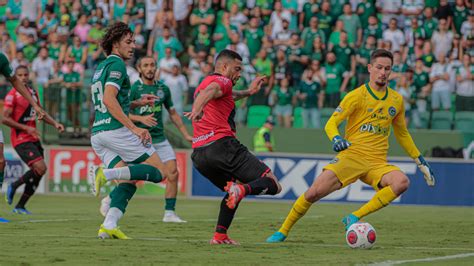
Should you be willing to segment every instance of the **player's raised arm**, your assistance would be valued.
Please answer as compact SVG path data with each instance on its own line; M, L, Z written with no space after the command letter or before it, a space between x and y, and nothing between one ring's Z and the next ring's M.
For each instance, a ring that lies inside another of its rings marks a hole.
M232 91L232 95L234 100L236 101L246 97L248 97L257 93L261 89L262 85L266 79L267 78L264 74L263 76L259 76L254 79L247 90L237 91Z
M416 146L406 126L405 119L405 108L402 102L402 108L393 121L394 134L396 138L398 143L400 144L410 157L414 159L417 164L419 168L423 173L428 186L435 186L435 179L434 174L429 164L425 160Z
M210 100L215 99L220 97L224 94L223 93L220 86L217 82L211 82L205 89L201 90L195 99L191 112L188 112L184 114L189 120L196 121L200 120L202 116L202 112L205 106Z
M350 142L341 137L338 128L341 123L357 108L358 104L358 98L356 93L353 92L346 95L346 96L340 104L336 109L328 121L325 126L325 130L327 135L332 142L334 151L339 152L348 148L351 144Z

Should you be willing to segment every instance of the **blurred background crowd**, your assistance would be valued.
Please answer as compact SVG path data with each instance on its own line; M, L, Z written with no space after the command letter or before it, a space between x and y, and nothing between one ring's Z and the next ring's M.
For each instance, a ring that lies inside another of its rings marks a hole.
M412 128L456 129L456 114L473 117L474 107L474 13L471 1L459 0L350 0L246 0L22 0L0 0L0 51L6 54L14 67L23 64L30 66L32 86L38 89L48 111L67 126L77 137L87 133L91 115L89 90L90 78L95 68L105 57L98 44L107 26L116 21L127 22L135 33L137 49L128 69L132 82L139 78L134 65L139 56L150 55L157 60L159 67L157 77L170 87L175 107L180 114L189 109L192 103L194 90L205 76L212 73L215 55L225 48L237 51L243 58L243 75L234 89L245 89L255 75L265 75L269 77L260 93L236 103L236 122L241 125L256 126L271 113L275 116L279 127L321 128L334 109L346 94L368 80L367 65L371 52L377 48L386 48L394 53L393 73L390 77L390 87L403 95L406 108L407 125ZM4 81L0 81L1 99L9 89Z

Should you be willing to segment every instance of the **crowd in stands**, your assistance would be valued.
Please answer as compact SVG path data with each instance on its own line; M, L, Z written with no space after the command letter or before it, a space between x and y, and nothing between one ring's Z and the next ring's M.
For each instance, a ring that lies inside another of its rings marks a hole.
M194 90L203 78L212 72L215 55L226 48L237 51L243 58L243 75L234 89L244 89L256 75L267 75L268 79L260 93L236 103L236 122L242 125L246 124L248 108L258 105L270 106L279 126L291 127L296 109L302 116L303 128L323 128L320 115L322 109L336 108L343 96L368 80L367 66L371 52L378 47L393 51L394 57L393 73L390 78L390 87L400 92L405 100L407 123L416 128L422 127L420 117L425 113L438 110L474 111L474 6L469 0L350 0L195 0L14 0L0 0L0 50L7 55L14 67L24 63L30 67L35 85L43 87L45 96L53 94L50 109L58 113L57 100L61 90L52 89L50 84L59 84L68 90L67 99L71 103L69 120L76 120L84 96L89 93L88 83L92 72L105 57L99 44L107 26L116 21L127 22L135 34L137 48L134 59L128 62L132 82L139 78L133 66L137 58L145 55L154 56L160 68L156 78L162 80L170 87L176 109L180 114L192 104Z

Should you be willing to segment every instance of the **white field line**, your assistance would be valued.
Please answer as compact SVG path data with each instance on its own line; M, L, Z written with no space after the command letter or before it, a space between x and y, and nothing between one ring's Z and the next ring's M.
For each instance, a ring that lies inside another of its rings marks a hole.
M37 220L29 220L14 222L12 223L46 223L63 222L68 222L85 221L91 221L96 219L39 219Z
M450 260L454 259L465 258L474 256L474 253L464 253L460 254L446 256L438 257L429 257L420 259L404 260L393 261L389 260L387 261L370 264L368 265L373 266L386 266L397 265L406 263L427 262L439 261L446 260Z

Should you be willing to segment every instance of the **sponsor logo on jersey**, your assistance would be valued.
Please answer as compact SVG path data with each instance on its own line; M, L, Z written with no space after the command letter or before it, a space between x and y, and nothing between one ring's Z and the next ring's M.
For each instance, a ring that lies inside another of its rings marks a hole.
M157 96L161 98L164 98L165 96L165 94L163 90L158 90L156 93Z
M371 118L374 118L380 120L387 120L390 118L386 115L375 113L374 112L371 116Z
M342 113L343 110L341 106L338 106L335 111L335 112Z
M392 117L396 115L396 111L395 107L391 106L392 107L389 107L388 111L389 113Z
M111 118L109 118L111 117L107 118L96 121L93 123L93 127L105 124L110 124L111 122Z
M117 71L111 71L109 75L110 78L119 79L121 78L122 74L121 72Z
M194 138L192 138L192 142L195 143L200 141L204 141L214 136L215 135L214 131L211 131L210 133L198 136Z
M360 128L360 132L366 132L378 135L388 136L390 132L390 127L383 127L379 125L372 125L372 123L365 123L367 124L363 124Z
M340 159L336 157L329 162L330 164L334 164L338 162L339 160Z
M101 70L96 71L93 76L93 82L97 81L100 77L102 75L103 69L99 69Z

